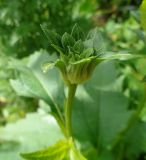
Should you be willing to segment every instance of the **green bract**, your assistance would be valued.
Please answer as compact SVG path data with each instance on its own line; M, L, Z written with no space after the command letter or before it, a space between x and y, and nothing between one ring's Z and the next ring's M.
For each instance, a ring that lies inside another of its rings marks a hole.
M48 69L49 69L55 66L56 67L58 68L64 81L67 85L74 84L79 84L85 81L90 78L95 68L98 64L104 60L109 59L113 59L120 58L115 56L111 57L111 56L104 57L104 52L103 48L102 38L96 28L94 30L90 31L86 38L81 28L76 24L75 24L72 30L71 34L67 33L63 33L62 37L58 34L52 31L46 29L45 27L41 26L47 38L48 38L49 46L56 51L59 55L59 59L58 59L54 62L48 62L43 65L43 69L45 73Z

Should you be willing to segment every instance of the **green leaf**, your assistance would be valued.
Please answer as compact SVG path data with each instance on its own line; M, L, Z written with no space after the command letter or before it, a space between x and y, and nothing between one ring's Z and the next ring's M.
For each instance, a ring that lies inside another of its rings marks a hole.
M89 48L85 50L84 49L83 53L80 54L80 57L86 58L91 56L94 52L93 48Z
M144 30L135 30L137 29L133 30L133 32L137 34L138 38L144 42L146 45L146 37L144 32L142 31Z
M75 24L73 28L71 33L72 37L75 37L73 38L77 41L81 39L82 41L84 38L84 34L82 30L78 25L79 24Z
M2 140L7 143L10 142L15 142L15 145L14 143L4 148L0 148L0 159L13 160L21 160L20 155L19 157L20 152L31 152L35 150L38 150L42 148L46 148L46 146L49 146L55 143L61 139L64 139L64 136L61 131L60 128L57 123L53 116L47 114L31 113L32 114L27 114L25 118L21 119L14 123L7 124L5 127L1 127L0 130L0 140ZM4 147L4 142L3 145ZM16 145L17 142L17 147Z
M51 44L52 47L61 55L65 54L64 53L64 50L60 47L54 44Z
M120 60L128 60L133 59L142 58L145 56L138 55L134 55L127 53L120 53L110 52L106 52L101 58L97 58L98 61L98 59L109 60L115 60L113 59L117 60L115 59Z
M116 90L112 87L114 86L115 88L116 84L115 83L117 79L118 73L118 71L114 62L115 61L106 61L108 62L104 62L98 65L94 72L93 76L92 77L85 85L85 87L90 87L90 85L95 87L97 90L106 91L111 91Z
M11 84L16 92L20 95L22 96L24 96L22 95L27 96L27 92L28 93L28 97L35 97L40 98L46 101L47 101L48 97L48 95L46 91L36 77L29 68L26 67L26 68L20 70L21 73L20 74L19 79L15 80L10 80Z
M105 63L104 65L105 69L103 69L103 64L101 64L101 70L96 69L94 75L91 80L90 80L82 86L79 87L76 94L76 98L74 103L73 114L73 127L74 135L80 140L85 141L89 141L94 144L97 143L98 146L107 148L111 145L118 133L125 128L128 121L130 117L132 112L127 110L128 104L128 99L122 94L118 92L111 91L110 86L112 87L112 84L114 84L116 80L116 76L114 72L117 71L109 67L109 63ZM111 117L112 114L112 119Z
M83 52L84 48L84 46L81 40L79 40L74 44L73 48L75 52L79 53L79 54Z
M57 67L60 71L65 72L66 72L66 67L63 61L62 61L58 59L58 61L57 59L54 63L50 62L47 62L42 65L42 68L44 72L46 72L54 67Z
M115 160L115 157L111 154L113 153L108 150L105 150L103 149L98 157L98 160Z
M74 145L74 141L73 143L72 139L68 139L70 140L61 140L59 141L55 144L51 146L46 149L37 151L36 152L28 153L21 154L22 157L28 160L47 160L45 159L54 160L87 160Z
M62 37L62 44L64 48L68 48L68 46L72 47L75 43L75 41L73 37L69 34L65 32Z
M76 99L74 109L73 115L74 123L73 122L74 132L75 136L81 140L88 140L94 143L97 141L98 145L106 148L110 146L114 140L116 136L121 130L125 128L128 121L131 115L127 110L128 105L128 101L126 99L122 94L111 92L106 91L106 92L98 90L90 89L89 91L89 89L83 94L87 94L88 97L81 98L82 95L80 95L80 99ZM78 95L79 97L79 92ZM112 114L112 119L111 117Z
M141 23L144 30L146 30L146 0L143 0L140 8L141 14Z
M50 47L52 43L53 44L59 46L61 45L61 36L55 32L49 30L45 27L41 25L41 27L43 31L49 42Z
M70 151L70 160L88 160L79 152L81 151L79 151L74 147L72 147Z
M28 97L38 98L43 100L51 106L52 112L57 113L57 108L55 107L57 107L55 103L51 97L47 92L46 89L37 78L33 72L29 69L28 68L24 68L23 71L21 68L20 73L20 75L18 79L14 80L10 80L10 82L13 88L16 92L18 95Z
M52 113L57 114L62 120L61 116L62 117L60 112L61 107L63 107L63 103L64 95L63 91L64 85L63 87L63 82L61 81L60 80L58 72L53 69L49 72L45 74L43 72L41 66L46 60L46 59L50 59L50 61L53 61L53 56L49 56L47 53L39 52L34 53L36 54L31 55L28 59L28 60L27 64L22 66L21 59L20 61L14 63L15 69L19 72L19 76L14 80L11 80L11 85L18 95L23 96L37 98L44 100L51 108ZM54 101L54 98L56 98L56 101ZM51 64L51 68L52 66L54 64ZM56 86L57 84L57 88Z
M100 53L100 54L105 52L105 46L103 38L101 34L98 30L97 28L96 28L92 30L88 33L87 38L86 42L85 40L85 45L87 48L91 48L95 49L97 55L98 54Z
M54 63L48 62L44 63L42 67L43 71L46 72L50 69L51 69L55 66L57 69L58 67L58 71L59 70L61 74L63 79L65 80L66 78L66 68L65 63L61 60L60 59L56 60Z
M146 152L146 133L145 135L146 131L146 122L144 122L138 121L129 131L126 136L126 138L122 141L126 144L124 145L127 146L128 143L128 147L126 147L126 149L124 154L125 154L128 159L138 159L139 155Z
M51 160L63 160L67 157L69 148L70 148L70 145L68 141L66 140L61 140L63 141L58 141L55 145L51 146L46 149L38 151L31 153L21 154L21 155L24 159L31 160L48 160L46 159Z

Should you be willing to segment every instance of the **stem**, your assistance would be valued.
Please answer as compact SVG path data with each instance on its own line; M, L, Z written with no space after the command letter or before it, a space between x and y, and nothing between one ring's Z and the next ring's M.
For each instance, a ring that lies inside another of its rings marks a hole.
M67 138L70 138L72 135L72 120L71 122L72 116L72 106L76 90L77 86L78 85L69 85L68 88L68 95L67 100L65 106L65 122Z

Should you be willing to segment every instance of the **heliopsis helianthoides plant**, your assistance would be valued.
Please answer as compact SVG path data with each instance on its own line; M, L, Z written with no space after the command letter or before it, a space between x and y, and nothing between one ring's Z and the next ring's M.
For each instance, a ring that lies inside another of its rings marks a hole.
M59 70L61 77L68 89L68 93L65 104L64 109L64 121L65 135L66 139L61 141L50 147L45 150L39 151L33 153L25 154L21 154L23 158L30 160L86 160L86 158L80 153L75 144L75 140L72 134L71 118L72 114L72 105L76 90L78 85L88 80L92 75L94 70L98 64L105 60L118 59L124 59L131 58L131 55L127 54L112 54L105 51L103 45L101 36L96 28L89 32L87 36L85 37L84 33L80 27L76 24L75 24L70 34L65 32L61 37L59 34L49 30L42 26L42 28L47 38L49 43L49 47L52 52L57 52L58 58L56 61L52 62L49 61L43 64L43 71L46 72L53 67L55 67Z

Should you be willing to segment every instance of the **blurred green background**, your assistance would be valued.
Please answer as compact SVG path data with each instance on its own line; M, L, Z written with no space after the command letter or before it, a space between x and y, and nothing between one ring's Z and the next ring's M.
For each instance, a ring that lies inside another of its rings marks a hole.
M38 85L34 84L35 90L31 89L23 84L32 82L26 79L33 74L39 83L43 84L47 91L55 100L60 105L61 111L64 102L65 92L64 87L55 70L45 75L41 70L41 64L55 54L50 51L47 41L41 29L40 24L46 26L50 29L58 32L62 35L65 31L70 32L73 25L77 23L82 27L85 33L94 27L98 28L103 37L103 43L107 50L122 53L127 53L139 55L146 55L146 34L142 29L140 23L140 17L139 8L142 0L0 0L0 127L0 160L19 160L19 150L31 151L51 144L58 140L62 135L56 122L53 118L50 110L51 106L48 106L47 102L39 94L36 94ZM97 160L97 156L95 151L97 146L96 141L96 134L86 133L91 129L93 133L98 127L95 121L89 113L97 117L98 108L96 111L88 108L92 97L98 98L98 102L92 102L94 106L102 106L101 116L103 117L102 126L101 130L102 134L101 143L107 145L112 141L112 137L122 129L119 126L123 127L131 113L135 111L141 102L141 98L145 89L141 81L146 72L146 67L145 58L141 59L137 59L120 62L112 61L101 64L96 70L94 75L90 81L84 84L86 88L86 94L83 85L79 90L79 96L75 103L74 116L75 120L73 125L75 129L74 134L84 147L82 149L87 158L93 160ZM130 149L124 149L124 156L120 159L129 160L143 160L146 154L146 135L146 127L140 128L139 124L140 132L136 126L133 130L137 135L131 133L127 136L133 135L133 142L125 139L125 143L128 144ZM105 132L103 127L108 128L107 122L113 115L117 115L110 124L109 133ZM113 160L107 151L98 159L101 160ZM146 109L144 108L140 117L140 121L146 121ZM83 116L77 106L83 106L85 119L79 117ZM30 69L24 76L20 74L26 66ZM11 79L21 78L22 81L16 81ZM49 113L50 122L45 119ZM87 124L93 126L86 129ZM136 135L142 141L136 140ZM114 123L116 122L119 116L119 123ZM144 142L141 137L145 138Z

